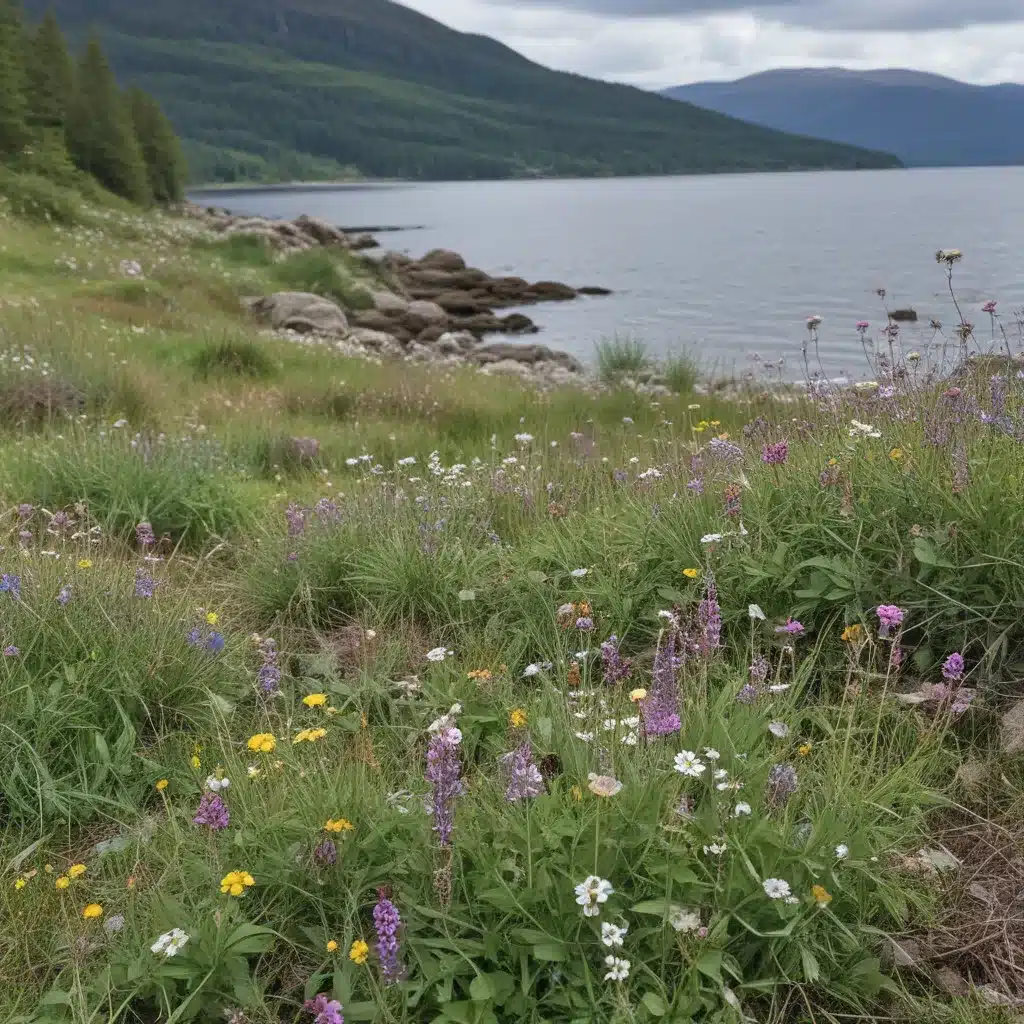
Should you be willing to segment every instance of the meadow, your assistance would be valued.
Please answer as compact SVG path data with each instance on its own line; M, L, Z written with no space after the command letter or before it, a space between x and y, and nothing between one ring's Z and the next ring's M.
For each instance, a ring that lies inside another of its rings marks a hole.
M760 377L656 399L612 385L539 393L464 370L347 359L325 346L271 338L243 320L238 299L302 277L242 243L213 244L184 219L41 197L6 206L0 221L0 913L0 1020L38 1024L120 1022L648 1022L1008 1022L1024 996L1021 717L1024 494L1020 316L964 309L979 326L936 327L934 351L904 353L880 297L874 325L795 324L807 341L808 388L770 389ZM813 373L813 352L832 332L859 330L875 358L874 379L837 389ZM340 288L358 286L359 268L337 255ZM954 286L958 253L935 264Z

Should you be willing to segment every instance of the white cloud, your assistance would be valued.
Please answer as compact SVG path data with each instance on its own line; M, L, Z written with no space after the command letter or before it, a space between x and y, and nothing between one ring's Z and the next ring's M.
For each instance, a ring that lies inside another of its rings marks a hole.
M521 5L515 0L402 0L406 4L457 29L493 36L533 60L554 68L654 89L708 79L731 79L775 67L842 66L853 68L907 67L982 84L1011 81L1024 83L1024 20L1008 24L975 24L962 28L904 31L827 30L788 24L743 11L699 16L648 17L597 15L585 11Z

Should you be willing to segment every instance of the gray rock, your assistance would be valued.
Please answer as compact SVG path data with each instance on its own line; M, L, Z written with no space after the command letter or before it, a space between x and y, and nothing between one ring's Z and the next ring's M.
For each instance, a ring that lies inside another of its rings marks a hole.
M402 346L398 339L391 333L360 327L356 327L349 332L348 338L367 348L387 354L401 352Z
M427 253L419 262L420 266L449 271L460 271L466 269L466 263L460 255L450 250L436 249Z
M474 349L478 343L478 340L472 332L466 331L457 331L443 333L438 340L438 345L455 346L456 350L461 351L465 351Z
M530 364L507 359L487 363L480 367L479 372L486 375L517 376L524 379L532 377L533 371Z
M314 332L333 335L345 335L348 331L348 322L342 309L333 301L311 293L293 292L280 292L254 300L249 305L251 312L260 319L276 329L292 330L301 333Z
M348 248L355 251L377 248L379 244L376 238L367 232L358 234L346 236Z
M606 296L612 294L610 289L598 286L584 286L577 289L577 293L580 295L589 296Z
M429 324L446 324L449 319L449 315L442 306L435 302L423 300L417 300L409 303L407 307L407 312L424 320Z
M912 308L896 309L889 313L890 319L896 322L916 322L918 319L918 313Z
M489 309L487 302L464 291L446 291L437 295L435 300L436 304L449 313L460 314L473 314L485 312Z
M564 301L573 299L577 297L577 291L571 287L558 282L543 281L530 285L529 292L539 301Z
M405 299L387 290L371 292L371 297L376 310L388 314L402 315L408 311L410 303Z
M1018 700L1010 710L1002 716L1000 731L1000 741L1003 754L1014 755L1024 752L1024 700Z
M345 234L338 228L319 218L311 217L307 215L302 215L294 221L294 227L302 233L312 238L321 245L334 245L347 247L348 240Z
M583 373L583 368L579 361L567 353L556 351L542 345L519 345L511 343L492 343L477 348L470 357L475 361L481 363L495 363L501 361L513 361L530 365L547 362L556 363L574 373Z

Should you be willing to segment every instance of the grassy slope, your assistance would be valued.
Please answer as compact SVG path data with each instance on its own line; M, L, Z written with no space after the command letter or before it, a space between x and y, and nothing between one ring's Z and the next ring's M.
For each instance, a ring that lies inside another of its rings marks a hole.
M760 1021L835 1020L831 1011L948 1022L998 1021L995 1011L935 996L912 974L880 991L878 932L925 929L968 881L954 876L946 894L909 859L944 821L927 810L951 796L1002 822L1001 847L1013 848L1021 772L993 750L993 725L1021 656L1020 448L977 425L964 428L973 481L954 496L947 453L921 447L917 425L870 398L836 412L682 397L657 403L630 393L534 395L495 380L344 360L325 350L261 339L232 312L233 296L271 287L274 270L245 246L216 250L189 241L183 225L108 211L64 230L0 219L1 394L8 419L0 444L6 551L1 569L21 575L21 601L0 593L0 640L19 649L0 663L0 921L0 1018L39 1021L222 1020L225 1008L244 1006L250 1021L294 1020L303 997L334 990L351 1020L730 1020L725 984ZM629 746L601 722L635 714L628 688L652 685L650 662L665 606L694 611L705 585L681 570L714 571L724 611L724 649L683 669L683 733ZM440 852L420 803L427 724L458 700L467 791L458 801L453 861ZM959 647L983 696L961 721L902 706L886 695L938 675L938 661ZM360 967L344 956L353 939L372 939L376 887L389 885L403 917L408 984L383 989L376 957ZM594 870L616 887L602 919L628 925L629 982L607 984L597 920L583 918L571 890ZM550 790L529 805L506 804L499 757L529 734ZM887 600L907 609L908 669L887 669L889 641L841 642L844 622L878 626L871 609ZM571 698L571 656L615 633L637 664L627 686L602 689L598 658L583 659L582 697ZM692 452L717 430L748 449L742 475L706 459L704 497L688 493ZM214 836L190 823L207 775L228 774L231 827ZM674 752L716 747L738 793L672 771ZM87 418L29 425L33 394L62 395L70 386ZM278 641L281 697L258 697L256 632ZM737 705L752 651L769 656L771 681L790 689ZM708 548L701 536L737 528L720 510L725 482L742 477L744 534ZM785 807L770 801L765 785L771 765L795 763L800 787ZM322 498L338 502L341 520L310 512L304 536L289 535L283 513L290 501L310 509ZM218 656L183 641L211 610L227 643ZM664 922L668 903L694 907L710 935L678 934ZM596 634L559 626L555 609L565 602L590 602ZM134 525L151 520L165 560L144 563L134 545ZM169 927L185 928L191 943L173 962L148 951ZM588 772L612 771L626 787L609 801L586 792ZM257 882L242 900L218 893L219 879L237 868ZM809 629L788 654L773 626L796 614ZM786 466L760 465L761 441L790 437ZM288 440L299 435L322 442L314 466L296 464ZM768 876L789 880L798 905L770 902L760 884ZM996 941L953 963L983 981ZM338 844L338 865L317 867L311 853L327 835ZM849 440L849 414L880 427L882 439ZM991 828L971 818L957 849L967 854ZM138 570L159 582L152 600L133 596ZM466 469L434 475L426 466L431 452ZM256 732L277 737L272 755L246 749ZM51 534L48 515L64 507L77 523ZM145 281L125 281L120 260L140 260ZM741 427L761 414L766 434L747 442ZM832 457L839 484L822 489L817 475ZM684 793L697 800L692 821L674 813ZM62 890L54 884L76 862L87 870ZM332 713L301 703L308 693L325 693ZM317 725L325 737L292 745L288 738ZM324 821L345 817L354 831L326 834ZM825 886L833 902L816 908L810 885ZM523 679L526 663L542 661L552 670ZM424 654L440 644L454 653L438 664ZM773 739L768 722L786 721L790 736ZM965 760L974 764L970 789L956 771ZM508 722L514 708L526 712L526 732ZM761 625L746 613L755 601L770 619ZM817 423L797 434L792 416ZM721 860L703 847L726 841ZM101 921L80 916L95 901Z
M879 167L897 164L883 155L773 132L637 90L551 71L486 38L458 33L415 12L382 0L348 0L344 3L247 4L236 0L143 6L124 0L66 0L55 5L62 25L76 36L97 27L119 75L155 93L201 162L192 171L199 177L253 172L253 162L216 164L216 150L255 153L264 172L309 176L314 168L351 166L368 175L419 178L668 173L808 167ZM39 14L46 5L32 2L28 10Z

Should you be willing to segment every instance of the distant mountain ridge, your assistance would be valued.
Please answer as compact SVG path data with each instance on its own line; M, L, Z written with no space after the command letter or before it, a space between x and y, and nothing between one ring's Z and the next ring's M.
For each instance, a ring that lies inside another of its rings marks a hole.
M783 69L760 73L731 82L705 82L665 89L664 95L766 127L894 153L909 166L1024 165L1024 85L1010 84L979 86L932 74L903 69L856 71L839 68Z
M627 86L601 82L544 68L494 40L460 32L389 0L24 0L34 18L51 6L70 35L79 43L92 28L99 33L121 82L141 84L158 97L185 142L195 179L211 180L331 178L352 170L375 178L493 178L549 175L576 176L899 166L894 157L755 127Z

